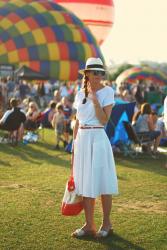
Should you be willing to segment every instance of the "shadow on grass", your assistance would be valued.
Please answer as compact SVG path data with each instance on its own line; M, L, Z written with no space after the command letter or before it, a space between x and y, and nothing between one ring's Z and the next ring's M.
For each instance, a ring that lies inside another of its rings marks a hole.
M129 158L128 156L116 155L115 157L116 165L120 165L124 167L144 170L145 171L153 172L160 175L166 176L167 174L167 172L165 168L165 165L167 161L167 154L160 154L158 157L158 159L154 159L148 156L144 156L140 158Z
M67 153L63 151L56 152L58 151L53 152L53 146L48 144L37 143L37 145L36 143L34 148L33 145L35 144L21 145L21 144L16 147L10 147L12 146L6 144L1 147L0 151L3 153L17 157L25 161L35 164L40 164L43 162L47 163L48 164L55 164L56 166L58 165L64 167L69 167L69 161L61 158L64 156L65 158L67 155ZM10 163L10 157L8 160L8 164L6 160L0 162L2 166L10 166L9 161Z
M135 244L134 244L127 240L119 236L118 234L114 233L112 235L106 238L102 239L94 239L90 237L86 237L78 240L87 241L91 241L102 244L103 245L107 246L107 248L108 250L112 249L117 250L123 250L127 249L136 250L143 250L145 249L141 247Z
M53 150L53 144L50 144L45 141L40 141L34 144L27 144L29 145L20 144L16 147L11 147L10 145L6 144L1 144L0 147L0 151L6 154L7 155L12 155L17 157L25 161L36 164L40 164L43 162L50 164L56 165L63 167L69 167L69 160L67 160L67 158L68 154L65 152L63 148L59 151ZM149 157L135 158L135 159L127 157L120 155L115 155L116 164L123 166L126 168L130 168L139 169L146 171L153 172L160 175L166 176L166 170L164 167L167 161L167 154L161 154L158 159L153 159ZM1 158L0 166L11 166L10 161L8 160L2 160Z
M0 161L0 167L4 166L7 167L11 167L11 164L5 161L1 160Z

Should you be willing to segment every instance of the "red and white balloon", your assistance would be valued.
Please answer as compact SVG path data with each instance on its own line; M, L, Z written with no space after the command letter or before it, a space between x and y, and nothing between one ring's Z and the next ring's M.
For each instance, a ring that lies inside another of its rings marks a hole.
M99 44L103 44L102 43L106 38L113 24L114 20L114 5L113 0L53 0L56 2L73 12L76 15L88 26L95 37L98 43Z

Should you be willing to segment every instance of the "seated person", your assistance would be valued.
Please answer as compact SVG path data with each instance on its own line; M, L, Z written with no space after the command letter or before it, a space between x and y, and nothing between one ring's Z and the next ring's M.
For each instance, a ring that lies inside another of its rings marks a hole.
M156 130L155 131L156 125L156 120L153 113L152 112L150 104L146 103L145 103L141 105L141 108L140 113L136 122L135 127L134 127L137 133L141 133L149 136L150 140L153 140L154 142L154 144L153 153L157 153L157 149L159 145L161 137L161 132Z
M39 121L38 123L38 118L40 115L40 113L38 107L36 103L32 101L32 102L29 103L28 112L27 110L26 117L26 121L24 125L25 129L29 130L33 130L32 131L37 129L39 127L40 123Z
M141 114L141 111L139 110L137 111L133 114L132 121L132 125L134 128L138 119Z
M18 107L18 103L16 99L14 98L13 97L10 101L10 105L11 109L6 111L0 121L0 129L6 130L11 132L19 129L19 138L17 139L21 139L21 135L23 134L23 124L26 120L26 116L23 110L22 110Z
M49 106L43 113L42 111L42 119L41 124L42 122L43 127L48 128L52 128L52 124L51 123L53 119L54 113L55 115L56 102L52 101L50 101Z
M157 130L161 131L161 135L160 146L167 146L167 130L165 128L164 117L163 113L162 116L158 117L157 119L156 126L156 130Z

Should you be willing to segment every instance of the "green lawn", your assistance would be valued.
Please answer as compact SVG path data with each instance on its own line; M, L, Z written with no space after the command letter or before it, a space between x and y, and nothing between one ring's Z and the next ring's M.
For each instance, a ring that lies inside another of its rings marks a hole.
M114 227L114 234L109 238L102 240L97 240L89 238L83 239L77 239L71 238L70 234L84 223L84 217L83 213L76 217L63 217L60 212L60 207L66 181L70 172L70 155L63 151L57 151L53 150L54 138L54 131L45 131L44 139L35 144L20 145L16 147L4 144L0 144L0 250L18 250L22 249L29 250L64 250L82 249L85 250L105 250L142 249L153 250L151 249L163 250L167 249L167 218L166 214L167 206L166 200L167 196L167 169L164 167L167 162L167 155L162 154L159 159L149 159L148 157L140 159L131 159L121 156L115 156L118 174L120 195L113 198L112 220ZM101 221L101 213L100 200L97 199L95 215L95 219L98 227Z

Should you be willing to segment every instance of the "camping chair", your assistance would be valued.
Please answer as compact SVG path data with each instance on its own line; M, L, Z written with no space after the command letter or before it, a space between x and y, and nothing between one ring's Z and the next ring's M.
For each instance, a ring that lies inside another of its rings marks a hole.
M149 134L143 133L136 133L135 129L133 127L130 122L124 121L123 120L123 124L129 139L128 149L127 150L126 155L136 156L138 154L139 150L137 152L137 146L141 148L142 147L146 145L148 145L150 149L151 145L152 145L153 141L148 135ZM129 149L129 153L128 151ZM149 152L151 151L149 150Z
M123 125L123 121L131 121L134 113L135 103L136 105L136 103L134 102L129 103L117 104L113 107L110 118L107 124L105 129L108 137L113 148L114 151L115 149L115 152L122 152L126 155L128 151L128 155L129 154L129 150L127 145L128 139L128 137Z
M120 119L123 118L123 119L126 117L121 117L125 115L127 116L127 120L131 121L134 113L135 104L137 103L133 102L131 103L117 104L113 107L110 118L106 126L106 130L105 128L108 137L111 142L113 138L114 138L117 127L118 124Z

